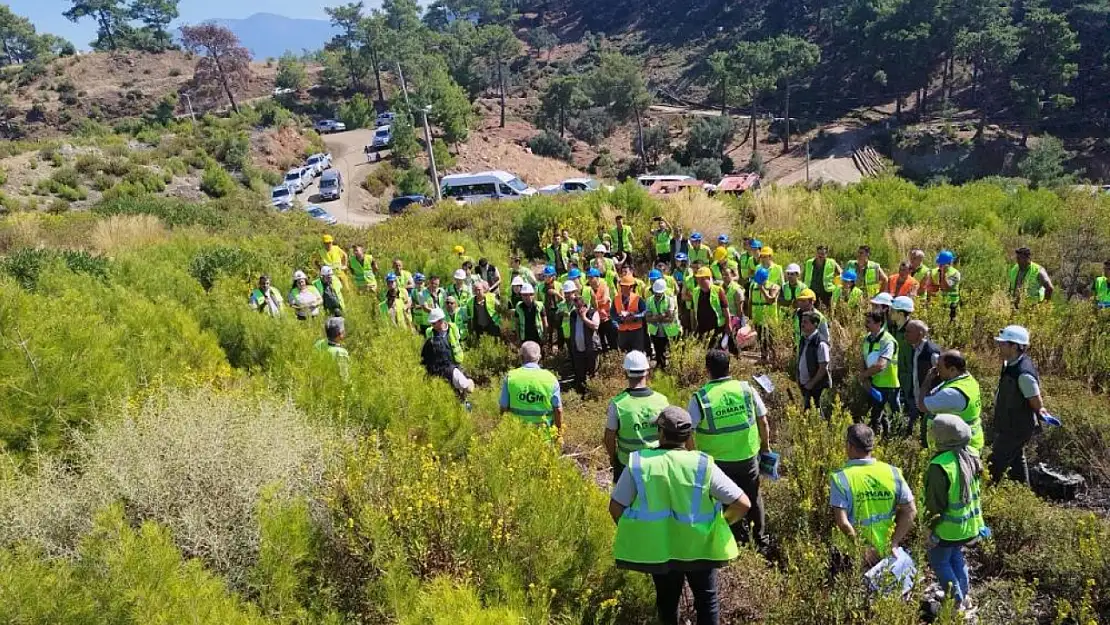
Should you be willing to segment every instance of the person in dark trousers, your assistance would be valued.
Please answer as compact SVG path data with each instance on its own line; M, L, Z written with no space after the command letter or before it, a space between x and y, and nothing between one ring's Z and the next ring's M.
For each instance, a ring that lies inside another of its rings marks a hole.
M694 394L687 407L695 427L695 448L711 456L725 474L740 486L752 505L742 522L732 525L733 533L739 543L752 539L760 553L767 553L769 543L765 530L765 513L760 492L760 454L770 452L767 410L761 397L748 383L733 379L729 374L730 356L725 350L711 349L706 353L705 364L710 381Z
M1038 430L1042 417L1048 414L1043 404L1038 370L1027 354L1030 338L1028 330L1021 326L1011 325L1003 329L995 339L1004 362L996 392L993 424L994 438L988 462L991 476L997 480L1006 477L1029 485L1029 476L1024 447Z
M871 407L870 411L871 427L879 436L885 436L890 432L890 415L898 415L901 411L898 374L898 348L896 340L885 329L886 315L875 311L865 314L865 325L867 332L862 342L863 370L859 375L860 384L869 395Z
M803 410L808 410L812 407L818 409L825 418L829 418L828 412L821 407L821 398L824 391L831 387L831 375L829 371L830 349L828 340L822 336L819 330L820 319L815 311L802 312L799 319L802 338L799 344L797 361L798 365L798 381L803 399Z
M620 292L614 297L611 312L611 319L617 328L617 347L621 352L640 351L645 351L644 340L645 336L644 321L647 311L645 303L633 289L637 285L634 277L629 273L620 279Z
M645 318L656 361L660 370L666 370L671 339L677 339L681 330L678 322L677 307L675 299L666 294L667 286L665 280L661 278L654 281L651 287L652 293L646 303L647 313Z
M571 295L569 318L569 333L568 342L575 386L580 395L586 395L588 379L595 373L600 334L598 330L601 323L599 312L585 302L580 293L576 292Z
M906 324L905 333L906 343L912 351L912 357L910 361L911 370L909 378L913 386L915 398L927 395L932 389L923 387L930 371L936 366L941 352L941 348L928 339L929 327L923 320L912 320ZM916 404L912 406L906 406L908 421L908 429L911 434L914 430L915 423L921 414ZM919 430L920 441L923 447L927 447L927 420L922 418Z
M659 621L664 625L678 625L679 605L685 585L690 584L698 625L717 625L720 621L716 571L740 554L727 525L744 517L751 506L747 496L706 454L685 449L694 429L691 416L680 408L669 406L656 417L659 448L634 452L631 462L614 487L609 505L610 514L617 526L613 550L617 567L651 574L656 590L656 604Z

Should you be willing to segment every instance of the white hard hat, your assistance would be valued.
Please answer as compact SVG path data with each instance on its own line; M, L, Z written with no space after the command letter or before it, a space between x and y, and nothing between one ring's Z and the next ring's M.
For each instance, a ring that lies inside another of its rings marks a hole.
M525 284L523 278L520 276L514 276L511 281L510 286L522 286Z
M884 293L880 293L870 300L871 304L890 306L893 304L893 300L892 296L888 293L882 292Z
M429 323L435 323L443 320L446 318L445 314L443 310L437 307L432 309L429 313L428 320Z
M667 287L666 283L664 279L657 279L652 286L652 291L657 294L661 294L665 293Z
M302 270L296 270L293 275L293 279L294 281L303 279L307 281L307 275Z
M329 266L325 265L320 268L320 276L333 276L333 269Z
M623 367L626 372L634 373L647 372L650 368L650 364L646 355L640 351L630 351L625 357L623 363Z
M799 274L801 273L801 269L799 265L795 263L792 263L787 266L785 270L787 274L794 273Z
M608 252L608 248L603 244L599 244L594 248L594 252L597 253L606 253Z
M894 311L909 312L914 312L915 308L913 299L907 296L900 296L893 299L892 307Z
M571 280L568 280L564 282L562 289L563 293L569 293L576 292L578 289L577 285Z
M522 295L528 294L535 295L535 288L529 283L523 283L520 293Z
M1009 342L1024 346L1030 345L1030 338L1029 331L1024 327L1016 325L1011 325L1004 328L995 339L996 342Z
M453 273L453 278L457 280L465 280L467 276L466 271L462 269L458 269Z

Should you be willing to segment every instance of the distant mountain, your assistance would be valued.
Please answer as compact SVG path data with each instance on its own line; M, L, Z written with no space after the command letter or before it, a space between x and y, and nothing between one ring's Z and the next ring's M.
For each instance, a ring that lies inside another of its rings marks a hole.
M216 19L211 21L226 26L237 35L243 45L250 50L255 59L263 59L271 57L279 57L287 50L300 54L305 49L312 51L321 49L336 33L328 21L311 19L296 19L268 13L258 13L244 19Z

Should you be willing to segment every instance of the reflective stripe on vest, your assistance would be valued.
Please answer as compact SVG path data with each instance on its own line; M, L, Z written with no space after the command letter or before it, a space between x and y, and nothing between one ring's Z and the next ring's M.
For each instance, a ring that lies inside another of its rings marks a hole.
M367 286L374 288L377 286L376 277L371 269L372 261L372 257L364 256L364 261L359 261L358 257L352 255L349 259L349 266L356 285L360 287Z
M618 295L614 300L614 305L619 315L627 311L635 314L639 309L639 305L640 297L634 292L630 292L627 307L625 307L623 295ZM643 325L642 318L634 318L630 321L618 321L618 330L623 332L630 331L635 331L641 329Z
M857 285L863 283L862 290L866 293L868 297L873 297L879 293L882 287L878 282L878 272L879 264L874 261L868 261L867 266L865 271L861 271L858 266L858 261L853 260L849 262L846 268L854 270L857 276Z
M551 425L554 409L551 400L558 382L553 373L540 368L521 368L510 371L507 375L506 381L510 412L529 425Z
M897 483L901 478L896 467L878 461L868 464L848 465L832 475L849 501L848 515L850 523L859 529L860 536L882 556L890 553L890 541L894 526Z
M662 298L652 296L646 300L646 305L648 313L654 315L661 315L669 312L674 313L675 308L669 298L664 294ZM676 319L669 322L657 323L648 323L648 332L651 337L656 337L660 326L662 326L665 334L668 338L674 338L678 336L680 331L680 327Z
M968 447L976 452L980 452L986 444L982 425L981 412L982 407L980 385L970 374L965 374L959 377L943 382L937 390L951 388L958 390L969 402L964 410L950 413L960 417L970 427L972 435ZM931 431L931 426L927 431L927 441L929 448L933 446ZM929 419L931 425L932 415Z
M1031 262L1026 270L1022 284L1024 291L1023 296L1039 302L1044 300L1045 292L1044 287L1040 284L1039 277L1042 267L1036 263ZM1009 291L1012 296L1017 296L1017 280L1020 268L1016 263L1010 267L1009 276Z
M484 297L486 310L494 326L499 326L501 321L500 315L497 311L496 306L496 301L494 297L491 293L486 293ZM474 307L476 298L471 298L466 302L468 320L475 320Z
M941 466L944 470L949 482L948 503L934 532L940 539L948 541L965 541L978 536L984 525L980 500L980 480L978 476L972 478L969 502L965 504L960 503L960 485L958 460L953 452L949 451L934 457L930 464Z
M617 437L617 456L621 464L628 465L630 453L641 450L658 447L658 429L654 422L658 416L669 404L669 400L662 394L654 391L646 397L637 397L625 391L612 400L617 413L618 424Z
M689 248L688 257L688 261L691 265L696 261L701 261L703 266L708 266L711 262L712 257L709 249L705 244L701 244L696 247L692 245Z
M741 461L750 459L758 453L760 446L760 437L756 422L756 416L751 387L745 382L728 378L710 382L697 391L695 396L702 414L695 431L696 447L719 461Z
M873 387L884 389L894 389L899 388L898 367L898 354L899 350L897 341L893 338L889 332L884 331L877 337L873 337L869 334L864 337L863 349L864 359L872 353L883 351L883 346L889 342L894 345L894 353L885 369L871 377Z
M824 263L821 283L823 284L825 292L831 293L835 287L835 275L836 263L827 257ZM816 258L810 258L805 263L805 269L803 277L803 281L808 285L815 285L813 273L816 262Z
M518 339L524 340L526 324L524 304L521 302L515 307ZM533 302L534 310L534 322L537 334L543 337L542 308L538 303Z
M759 286L754 281L749 284L749 301L751 302L752 322L757 325L763 325L766 321L778 318L778 307L775 302L770 302L766 300Z
M455 323L448 321L448 327L447 334L449 346L456 364L462 364L464 356L461 341L461 333L458 327ZM435 332L434 328L430 327L425 330L425 338L432 338Z

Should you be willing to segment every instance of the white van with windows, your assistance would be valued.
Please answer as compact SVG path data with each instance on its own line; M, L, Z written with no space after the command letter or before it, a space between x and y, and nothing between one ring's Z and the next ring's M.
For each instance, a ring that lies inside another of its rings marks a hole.
M638 183L645 188L649 188L657 182L675 182L690 181L694 180L691 176L683 175L642 175L637 178Z
M518 199L536 194L536 190L528 185L515 175L504 171L488 171L480 173L447 175L443 177L441 183L443 197L453 199L460 204L470 204L488 200L509 200Z

